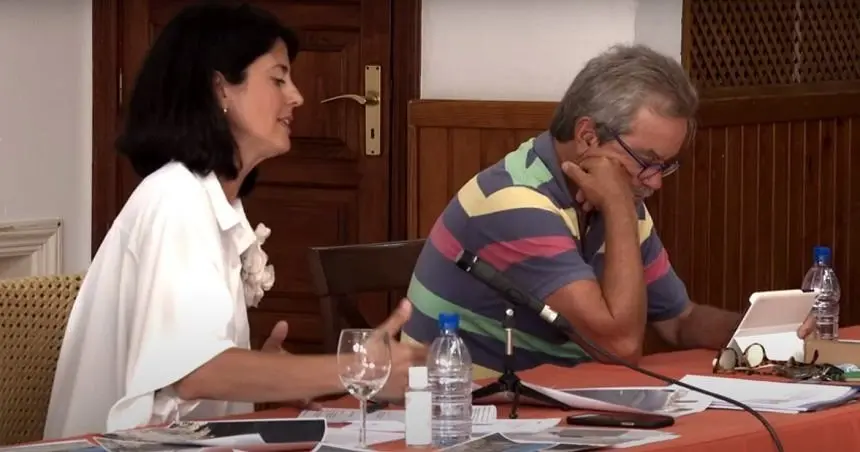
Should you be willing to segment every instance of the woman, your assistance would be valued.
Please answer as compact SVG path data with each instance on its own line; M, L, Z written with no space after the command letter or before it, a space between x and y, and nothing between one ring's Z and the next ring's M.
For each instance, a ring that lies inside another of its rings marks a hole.
M334 356L289 356L280 348L286 334L286 323L277 324L263 351L250 351L247 309L270 284L259 284L267 276L243 270L243 255L259 253L260 241L245 216L239 197L251 191L257 164L290 150L290 123L303 98L291 79L290 68L299 48L296 35L267 13L248 6L233 7L208 4L182 10L163 30L144 61L128 107L126 124L117 146L144 179L130 197L98 249L72 310L57 369L45 431L46 439L114 430L181 419L208 418L253 411L253 403L309 399L342 391ZM424 349L392 343L393 367L386 395L402 397L409 365L424 362ZM410 305L406 301L382 327L393 335L410 315Z

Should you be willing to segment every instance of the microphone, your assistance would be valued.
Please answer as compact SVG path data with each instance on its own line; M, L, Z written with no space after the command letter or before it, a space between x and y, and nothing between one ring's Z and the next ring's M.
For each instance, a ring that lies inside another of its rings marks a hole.
M456 265L460 268L499 293L508 301L514 305L528 308L538 313L543 320L567 333L572 333L573 327L568 321L532 294L521 290L511 281L489 264L479 259L478 256L463 249L456 258Z
M733 399L677 380L642 368L626 361L605 350L580 334L567 319L557 313L532 294L519 288L498 270L488 263L483 261L475 254L463 249L458 255L455 261L458 268L468 273L476 279L499 293L505 300L514 305L527 307L538 313L543 320L557 327L608 360L642 374L669 384L678 386L721 400L736 406L747 412L761 422L771 436L777 451L783 452L783 446L776 432L768 421L759 413L747 405Z

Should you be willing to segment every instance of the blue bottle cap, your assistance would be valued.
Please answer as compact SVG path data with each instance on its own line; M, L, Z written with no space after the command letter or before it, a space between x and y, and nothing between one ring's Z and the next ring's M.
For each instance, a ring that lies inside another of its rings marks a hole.
M823 246L815 246L813 250L813 261L816 263L820 263L829 264L831 260L831 251L829 247Z
M459 325L459 315L455 313L450 313L444 312L439 314L439 326L441 330L454 330L458 329Z

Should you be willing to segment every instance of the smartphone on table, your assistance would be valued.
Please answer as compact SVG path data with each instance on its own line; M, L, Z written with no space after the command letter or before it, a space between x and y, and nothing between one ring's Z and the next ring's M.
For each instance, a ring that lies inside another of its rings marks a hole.
M581 414L571 415L567 417L567 424L572 425L598 427L616 427L640 429L657 429L667 427L674 425L674 418L666 415L652 414L626 413L585 413Z

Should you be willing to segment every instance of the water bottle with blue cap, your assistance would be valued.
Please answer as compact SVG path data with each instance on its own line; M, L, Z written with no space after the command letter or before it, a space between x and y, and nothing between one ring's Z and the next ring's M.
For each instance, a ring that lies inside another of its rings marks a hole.
M802 290L816 292L816 297L812 312L816 319L816 331L819 338L827 340L838 340L839 316L840 309L839 305L841 294L840 284L832 265L832 255L829 247L817 246L813 249L813 264L807 272L802 283Z
M468 349L462 338L458 335L459 317L457 313L439 313L439 334L430 347L427 363L430 390L432 395L432 438L434 447L445 447L467 441L471 438L472 424L472 360Z

